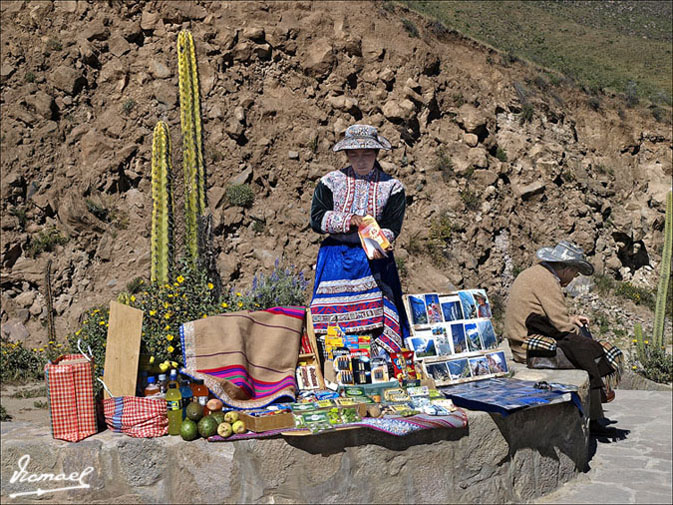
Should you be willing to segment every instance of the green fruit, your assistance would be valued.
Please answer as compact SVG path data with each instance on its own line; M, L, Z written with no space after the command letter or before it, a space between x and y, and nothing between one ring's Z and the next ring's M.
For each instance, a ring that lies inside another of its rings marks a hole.
M233 423L232 428L234 432L234 433L239 434L245 433L247 431L243 421L239 420L237 420L237 421Z
M225 422L225 415L221 411L219 412L213 412L209 414L211 418L212 417L217 420L218 425L224 422Z
M197 402L190 402L186 408L186 415L190 420L198 422L203 416L203 407Z
M232 427L229 423L223 422L223 423L219 424L217 431L218 435L222 436L220 437L226 438L232 435L233 431Z
M239 413L236 411L230 411L225 414L224 420L229 423L233 424L235 422L239 419Z
M215 418L211 416L206 416L201 419L198 423L198 432L202 437L207 438L213 435L217 432L218 424Z
M199 433L197 423L190 419L186 419L182 421L180 430L180 434L183 440L187 441L191 441L197 439Z

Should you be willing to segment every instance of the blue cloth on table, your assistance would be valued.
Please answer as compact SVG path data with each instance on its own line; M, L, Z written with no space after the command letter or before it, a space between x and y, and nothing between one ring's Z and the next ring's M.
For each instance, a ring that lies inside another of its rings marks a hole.
M499 413L504 417L516 411L537 406L568 401L572 401L579 410L580 415L583 415L583 408L577 392L577 387L555 383L548 383L549 389L534 388L535 382L509 378L494 378L443 387L438 389L457 406L472 410L476 410Z

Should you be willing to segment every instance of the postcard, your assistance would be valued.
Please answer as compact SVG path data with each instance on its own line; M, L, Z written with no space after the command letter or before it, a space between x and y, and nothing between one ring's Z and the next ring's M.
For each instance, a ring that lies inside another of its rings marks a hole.
M432 334L435 341L435 346L437 355L448 355L452 354L451 342L447 334L447 329L443 326L437 326L432 328Z
M474 358L469 358L470 369L472 373L472 376L488 375L492 373L490 370L486 357L481 356Z
M484 349L491 349L497 347L497 340L493 326L489 319L477 321L478 329Z
M459 291L458 295L460 299L464 317L466 319L472 319L477 317L477 309L476 304L472 295L470 291Z
M438 295L436 294L425 294L425 301L427 312L428 318L428 322L431 324L443 322L442 315Z
M504 373L508 372L508 369L505 357L504 352L500 351L500 352L488 354L486 356L489 366L492 373Z
M460 359L458 360L452 360L447 363L450 374L452 379L455 380L469 377L472 375L467 359Z
M491 308L485 291L481 289L475 290L470 290L477 307L477 313L476 317L492 318Z
M475 351L482 350L483 348L479 335L478 329L476 323L466 323L464 326L467 339L468 347L469 351Z
M415 353L417 358L422 358L432 356L436 356L435 342L434 338L428 338L415 336L405 339L410 343L410 347Z
M464 319L460 299L458 296L444 296L439 299L442 311L443 318L445 322L450 322Z
M451 331L454 354L462 353L468 351L468 349L464 329L464 325L461 323L451 323Z
M413 325L423 325L428 324L428 317L424 300L421 298L413 295L409 295L408 299L412 322Z
M446 362L442 362L438 363L428 363L425 365L427 374L435 380L438 381L443 381L450 380L451 377Z

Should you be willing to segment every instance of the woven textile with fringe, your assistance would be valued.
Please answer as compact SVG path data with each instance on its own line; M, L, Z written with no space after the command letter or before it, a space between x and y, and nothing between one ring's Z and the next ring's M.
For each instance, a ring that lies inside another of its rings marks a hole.
M599 340L598 342L602 345L605 350L605 356L610 365L614 370L614 372L608 375L603 377L603 381L609 389L615 389L621 380L624 361L623 352L618 348L605 340Z
M556 340L550 337L539 335L532 335L525 338L522 344L523 349L531 351L544 351L555 352L557 348Z

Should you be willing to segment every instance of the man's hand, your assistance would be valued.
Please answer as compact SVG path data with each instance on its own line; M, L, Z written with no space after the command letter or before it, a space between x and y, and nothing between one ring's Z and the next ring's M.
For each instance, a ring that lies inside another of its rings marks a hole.
M350 220L350 226L352 227L359 228L361 225L363 221L363 216L357 215L353 215Z
M580 316L575 316L571 318L571 322L575 325L579 327L581 327L584 325L590 325L590 320L585 316Z

